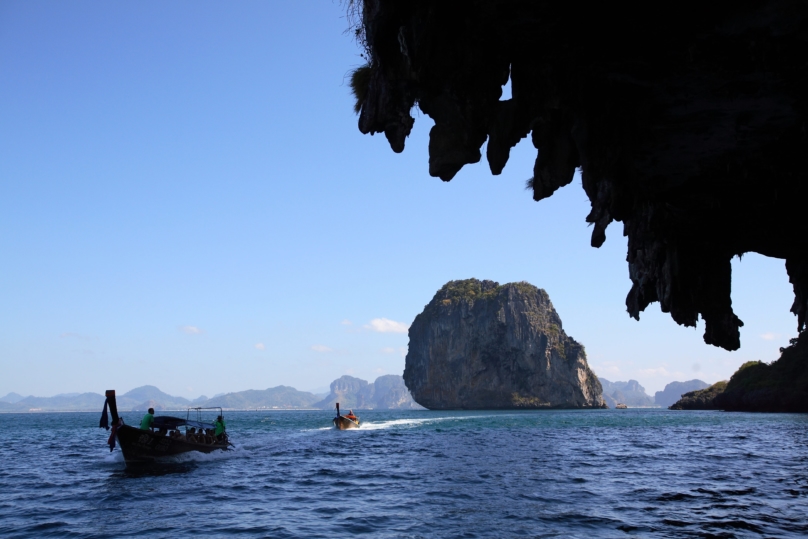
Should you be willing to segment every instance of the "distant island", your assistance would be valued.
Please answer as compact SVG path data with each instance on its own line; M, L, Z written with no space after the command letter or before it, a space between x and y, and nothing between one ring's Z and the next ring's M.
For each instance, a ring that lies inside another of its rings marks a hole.
M603 397L609 408L615 408L619 404L624 404L630 407L655 407L654 399L647 394L644 387L635 380L612 382L604 378L598 377L603 389Z
M156 411L183 410L191 406L220 407L230 410L332 409L336 401L345 407L359 409L422 409L412 398L407 390L402 377L397 375L386 375L378 378L372 383L350 376L344 376L332 382L329 395L318 395L283 385L263 390L249 390L219 395L209 398L204 395L192 400L167 394L154 386L146 385L117 396L118 409L122 411L143 411L153 407ZM65 393L52 397L24 397L16 393L10 393L0 399L0 412L26 412L101 411L105 398L101 393Z
M653 397L648 395L644 387L634 380L612 382L602 377L598 377L603 389L603 397L609 407L614 408L619 404L624 404L631 408L644 407L662 407L667 408L680 399L685 393L709 387L707 383L696 379L683 382L676 381L667 384L663 391L657 391Z
M415 401L430 409L533 409L556 408L605 408L600 384L588 364L583 346L567 335L546 291L526 282L501 284L488 280L469 279L447 282L435 295L413 322L409 330L409 350L405 360L404 380Z

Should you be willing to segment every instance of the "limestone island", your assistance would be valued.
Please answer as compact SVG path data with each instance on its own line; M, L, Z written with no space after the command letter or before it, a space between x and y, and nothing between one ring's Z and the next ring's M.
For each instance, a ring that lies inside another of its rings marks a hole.
M521 409L564 408L606 408L600 382L588 365L583 345L565 334L560 318L545 291L525 282L502 284L488 280L467 279L449 282L440 289L413 322L409 330L409 350L405 361L404 380L415 402L430 409Z

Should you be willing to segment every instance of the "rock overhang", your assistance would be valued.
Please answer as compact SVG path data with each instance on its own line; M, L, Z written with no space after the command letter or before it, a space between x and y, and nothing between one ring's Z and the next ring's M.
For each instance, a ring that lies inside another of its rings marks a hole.
M394 151L402 151L414 121L410 111L415 104L435 121L429 144L430 173L448 182L462 166L480 161L483 142L492 173L500 174L514 145L528 136L538 153L530 186L537 201L569 183L578 168L593 209L585 219L593 225L592 246L603 244L609 223L619 220L628 239L627 259L632 286L626 300L628 313L635 318L654 301L678 323L694 327L700 316L705 322L704 342L732 350L739 348L741 323L731 305L731 258L749 251L783 259L796 296L792 309L803 329L808 308L808 222L802 216L808 189L808 67L808 10L803 2L673 2L645 6L515 0L451 2L364 0L360 30L367 46L370 71L360 107L359 128L364 133L384 132ZM500 89L510 78L513 98L502 102Z

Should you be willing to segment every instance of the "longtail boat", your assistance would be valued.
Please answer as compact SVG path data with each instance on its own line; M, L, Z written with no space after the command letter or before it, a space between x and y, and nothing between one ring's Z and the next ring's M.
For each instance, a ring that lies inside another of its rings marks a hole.
M355 416L344 416L340 414L339 403L336 403L336 408L337 414L333 421L334 424L337 429L342 430L357 428L359 428L361 423L359 418Z
M223 417L221 408L206 408L200 407L188 408L186 418L167 416L154 416L153 428L144 430L138 427L126 425L118 415L115 390L107 390L100 426L109 428L107 421L107 408L109 408L112 422L112 430L108 442L111 452L114 448L116 439L120 447L127 465L131 465L155 462L162 458L174 456L194 451L205 453L228 450L230 443L226 433L221 434L218 438L213 436L215 423L201 421L204 410L218 410L218 415ZM190 417L194 412L196 419Z

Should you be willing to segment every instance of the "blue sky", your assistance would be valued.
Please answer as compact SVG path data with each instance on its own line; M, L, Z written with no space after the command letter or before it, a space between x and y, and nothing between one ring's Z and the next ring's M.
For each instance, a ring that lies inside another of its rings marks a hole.
M383 136L363 136L358 132L346 75L361 62L339 2L58 2L6 0L0 4L0 367L0 391L47 396L62 392L121 390L151 383L170 393L187 396L289 385L302 389L322 388L344 373L368 379L403 371L407 326L445 281L472 277L507 282L525 280L547 290L570 335L584 344L595 373L611 380L637 379L652 393L673 380L700 378L709 382L726 379L744 360L773 360L797 329L789 310L793 296L782 261L751 255L733 261L733 304L744 325L741 351L730 353L702 344L702 329L680 328L653 303L637 323L625 313L624 299L630 287L621 224L612 224L602 249L589 248L588 203L578 178L551 198L536 204L524 187L536 155L528 139L521 142L501 176L492 177L485 163L466 167L448 184L427 175L429 118L419 114L404 154L393 154Z

